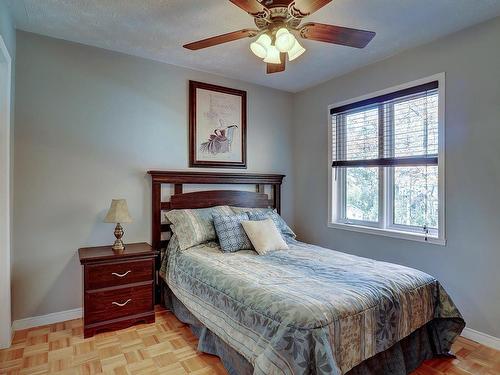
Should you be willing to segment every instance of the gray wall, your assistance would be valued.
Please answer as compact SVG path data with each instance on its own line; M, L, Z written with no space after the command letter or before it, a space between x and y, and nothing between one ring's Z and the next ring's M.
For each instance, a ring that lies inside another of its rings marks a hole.
M188 110L187 91L189 79L224 85L248 91L248 171L285 173L291 181L292 163L291 115L292 95L282 92L216 76L98 49L25 33L18 31L16 98L14 239L13 260L13 318L17 319L81 307L81 270L76 254L77 248L86 245L110 244L113 239L113 225L101 223L112 197L127 198L134 222L125 226L125 241L150 241L150 179L145 173L150 169L186 169L188 165ZM291 182L285 182L283 194L284 217L293 218Z
M13 204L13 189L14 151L13 146L14 140L15 98L15 71L16 63L15 65L16 55L16 35L15 26L9 10L5 3L0 1L0 33L5 43L11 58L11 114L10 112L11 120L11 127L10 131L11 139L11 174L10 178L11 182L11 211ZM11 221L11 233L13 229L13 224ZM12 241L12 234L11 236L11 243ZM12 210L11 215L12 217Z
M15 89L15 71L16 63L15 65L16 55L16 35L15 26L12 18L9 9L4 2L0 0L0 33L5 43L10 55L11 59L11 85L11 137L12 143L14 138L14 127ZM11 163L13 166L13 155L11 155Z
M500 34L500 17L491 21L366 67L296 95L294 101L295 225L302 239L339 250L377 259L403 264L428 272L440 279L461 310L470 328L500 337L500 201L499 197L500 173L500 52L498 46ZM446 222L448 243L446 247L327 228L328 167L327 105L431 75L446 71Z
M5 43L11 58L11 130L11 145L13 144L14 136L14 122L15 115L14 111L15 105L15 72L16 62L15 64L16 56L16 35L15 26L8 7L4 2L0 0L0 33ZM13 181L13 147L11 147L11 181ZM13 190L11 187L11 196L13 196Z
M9 9L4 1L0 1L0 34L3 38L12 59L14 59L15 55L16 47L16 33L11 15Z

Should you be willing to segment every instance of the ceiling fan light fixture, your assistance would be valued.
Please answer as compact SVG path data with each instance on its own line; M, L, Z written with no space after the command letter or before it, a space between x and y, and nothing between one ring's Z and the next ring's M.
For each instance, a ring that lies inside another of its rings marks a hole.
M287 52L291 50L296 40L294 35L289 32L287 28L282 28L277 31L276 36L276 42L275 44L276 46L280 52Z
M255 42L251 43L250 48L253 53L260 58L264 59L267 55L267 50L269 46L271 46L272 42L271 37L268 35L264 33L264 34L260 35L258 39Z
M307 50L297 41L299 40L295 40L295 42L292 48L288 51L288 55L289 61L292 61L296 59L303 54Z
M245 28L231 32L218 35L186 44L182 47L195 51L239 40L247 38L252 38L249 42L249 49L258 57L267 62L266 73L271 74L282 72L286 70L287 60L292 61L300 57L307 50L298 42L304 39L357 48L365 48L375 36L376 32L316 22L302 23L303 19L334 1L332 0L231 0L229 1L253 17L256 28Z
M267 50L266 47L265 47L260 44L256 42L254 42L250 44L250 48L253 53L258 57L263 59L266 58L267 54Z
M267 49L267 55L265 59L264 58L264 62L272 64L281 64L281 59L280 52L276 46L270 45Z

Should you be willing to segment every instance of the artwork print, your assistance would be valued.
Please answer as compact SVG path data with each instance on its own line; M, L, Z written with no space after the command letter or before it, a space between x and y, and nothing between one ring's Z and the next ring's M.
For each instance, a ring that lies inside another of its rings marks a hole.
M190 81L190 166L199 167L246 168L246 92L199 82Z

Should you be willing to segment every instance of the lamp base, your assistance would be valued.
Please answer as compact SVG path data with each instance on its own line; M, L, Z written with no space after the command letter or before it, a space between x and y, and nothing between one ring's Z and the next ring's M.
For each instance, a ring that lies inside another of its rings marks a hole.
M112 247L113 252L117 254L121 254L124 252L125 248L125 247L122 241L118 239L116 239Z
M121 254L125 251L125 247L121 239L124 233L122 226L118 222L117 224L114 231L114 234L116 238L116 239L112 247L113 252L116 254Z

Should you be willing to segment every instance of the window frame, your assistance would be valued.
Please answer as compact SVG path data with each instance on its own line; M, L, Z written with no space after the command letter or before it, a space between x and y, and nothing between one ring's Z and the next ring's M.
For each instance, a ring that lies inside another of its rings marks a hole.
M445 206L445 100L445 72L427 77L336 103L328 106L328 212L327 225L331 228L392 237L441 245L446 245ZM393 223L393 194L394 168L374 167L379 169L379 218L378 222L351 220L346 219L343 211L345 200L345 189L341 188L346 179L346 168L332 168L332 152L334 148L332 141L332 117L330 113L331 109L405 89L428 83L438 80L438 132L439 136L438 143L438 200L439 204L438 217L438 230L430 230L426 234L421 228Z
M347 180L346 175L347 170L344 168L339 168L337 178L336 187L340 193L338 194L339 200L337 203L339 209L338 222L342 224L350 225L351 224L364 226L378 228L383 228L381 218L383 218L383 205L382 205L384 197L383 196L383 175L384 173L383 168L377 167L371 167L378 170L378 221L373 221L350 219L347 218L345 210L346 204L346 188L342 185L345 185Z
M351 224L364 226L378 228L376 227L382 228L383 223L380 221L383 216L383 205L380 203L383 202L383 168L377 167L378 171L378 221L373 221L348 219L345 209L346 207L346 190L345 185L347 181L347 168L337 168L336 171L337 175L336 186L339 192L338 197L338 203L339 213L337 218L339 223L346 224ZM354 111L351 113L362 112L375 107L378 111L378 106L362 107L358 111ZM345 127L347 124L341 124L340 127ZM381 135L379 132L378 138L381 139ZM344 131L343 135L347 135ZM379 131L380 129L380 122L379 125ZM346 120L343 117L341 119Z

